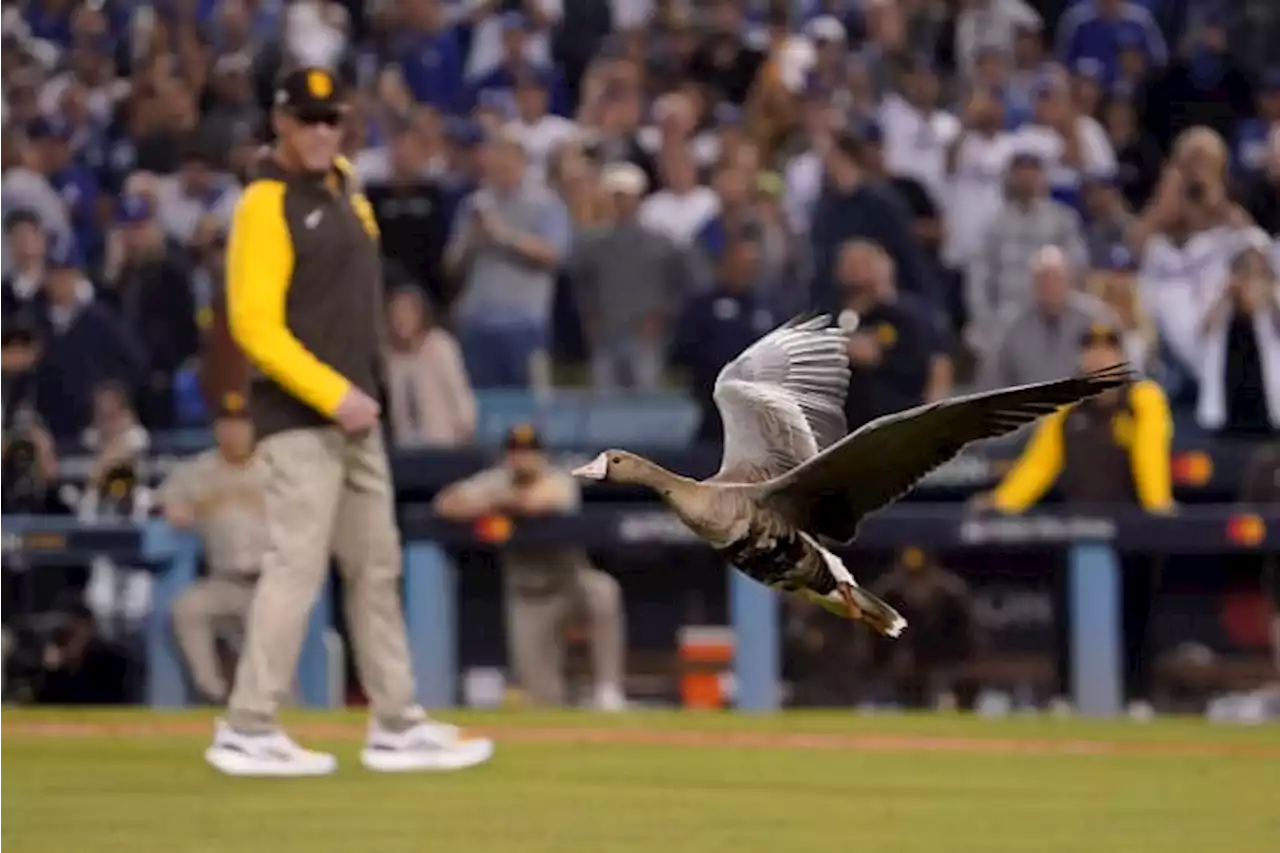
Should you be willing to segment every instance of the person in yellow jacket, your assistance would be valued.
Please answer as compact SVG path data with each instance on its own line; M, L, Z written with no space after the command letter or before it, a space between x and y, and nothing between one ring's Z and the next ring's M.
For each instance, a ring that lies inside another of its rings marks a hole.
M294 678L310 611L323 589L332 553L342 569L349 628L360 680L371 701L369 735L360 759L368 770L456 770L488 760L494 748L489 739L464 737L452 726L432 721L418 705L399 591L402 559L388 456L383 443L378 392L382 371L382 269L377 225L351 165L339 153L346 108L338 80L325 68L301 68L284 75L276 89L272 119L276 140L238 202L227 239L226 316L230 337L251 365L248 407L264 469L263 510L266 538L260 573L246 620L246 637L224 719L219 721L205 760L226 774L244 776L310 776L334 772L334 756L302 748L283 732L276 713Z
M1159 384L1145 378L1129 386L1060 410L1041 421L1015 464L993 491L976 496L971 505L976 509L1015 514L1031 508L1057 483L1064 503L1098 508L1136 506L1150 513L1167 514L1174 511L1170 464L1174 428L1167 399ZM1148 712L1149 675L1146 657L1148 627L1159 572L1157 563L1147 555L1122 555L1124 642L1126 690L1133 713ZM1081 367L1091 371L1125 360L1121 330L1105 324L1096 324L1082 338ZM1059 678L1064 688L1067 681L1064 634L1060 639Z

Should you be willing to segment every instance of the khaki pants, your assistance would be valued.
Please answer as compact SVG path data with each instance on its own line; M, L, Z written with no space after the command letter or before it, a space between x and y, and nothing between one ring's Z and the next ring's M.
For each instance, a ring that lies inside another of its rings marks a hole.
M620 586L612 576L594 568L581 568L576 572L573 583L567 590L539 593L524 592L509 584L505 594L509 653L517 679L532 701L540 705L559 706L566 703L564 628L570 616L585 615L589 623L592 664L596 684L621 688L624 662L625 628Z
M293 680L310 612L325 582L331 550L344 576L346 613L357 669L375 717L386 726L399 727L414 704L414 688L399 590L402 560L388 460L380 431L349 439L335 427L292 430L267 437L258 446L269 472L264 499L269 543L248 620L245 643L229 705L228 722L240 732L268 731L276 726L276 712Z
M197 581L183 591L174 603L172 614L175 635L195 686L205 698L221 701L227 696L227 686L217 654L217 642L219 635L232 626L242 626L251 604L255 585L254 578L216 575Z

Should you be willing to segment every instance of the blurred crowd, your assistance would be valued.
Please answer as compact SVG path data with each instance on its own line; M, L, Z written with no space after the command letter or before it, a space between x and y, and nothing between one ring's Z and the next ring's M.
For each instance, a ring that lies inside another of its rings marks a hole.
M4 415L35 417L55 440L82 436L103 386L124 390L141 424L155 430L205 421L201 360L217 331L226 225L258 150L270 137L270 91L282 68L316 64L337 68L349 90L346 147L382 229L389 298L387 395L393 436L403 446L465 444L475 431L474 389L582 384L647 391L685 380L706 406L702 437L719 432L709 390L720 367L747 344L798 309L856 310L863 325L850 347L856 393L850 393L850 424L971 386L1051 379L1076 370L1085 333L1099 321L1119 329L1126 352L1201 429L1267 435L1280 425L1280 69L1271 46L1280 35L1280 7L1265 0L708 0L383 0L364 3L317 0L49 0L3 3Z

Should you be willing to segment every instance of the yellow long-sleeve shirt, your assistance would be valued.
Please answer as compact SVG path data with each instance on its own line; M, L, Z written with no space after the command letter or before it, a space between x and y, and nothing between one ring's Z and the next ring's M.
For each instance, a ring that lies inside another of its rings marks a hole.
M378 394L381 359L382 272L376 222L347 162L339 159L325 177L287 173L269 158L262 163L260 176L247 187L235 211L229 237L227 264L227 316L229 334L266 381L254 381L250 408L261 435L293 428L328 425L346 393L354 386L371 395Z
M1128 407L1113 415L1109 427L1113 440L1127 450L1134 489L1140 506L1149 511L1164 511L1173 505L1170 465L1173 424L1167 400L1161 388L1149 380L1141 380L1128 391ZM1014 466L992 494L995 509L1011 513L1021 512L1034 505L1057 480L1067 462L1064 430L1073 407L1065 407L1041 422ZM1116 417L1128 417L1128 423L1117 424ZM1072 464L1089 464L1089 460L1075 460Z

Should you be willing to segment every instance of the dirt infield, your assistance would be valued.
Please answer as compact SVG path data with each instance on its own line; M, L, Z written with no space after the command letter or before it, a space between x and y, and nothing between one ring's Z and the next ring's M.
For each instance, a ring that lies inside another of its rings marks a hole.
M845 750L869 752L941 752L1000 755L1195 757L1243 757L1280 758L1280 747L1264 744L993 737L940 737L875 733L727 732L633 728L537 727L514 725L475 728L474 732L491 736L500 742L661 746L703 748ZM207 724L189 720L165 720L121 722L9 721L3 725L3 738L148 737L205 737L211 731ZM302 738L322 740L358 740L364 736L365 728L357 724L307 722L289 727L292 733Z

